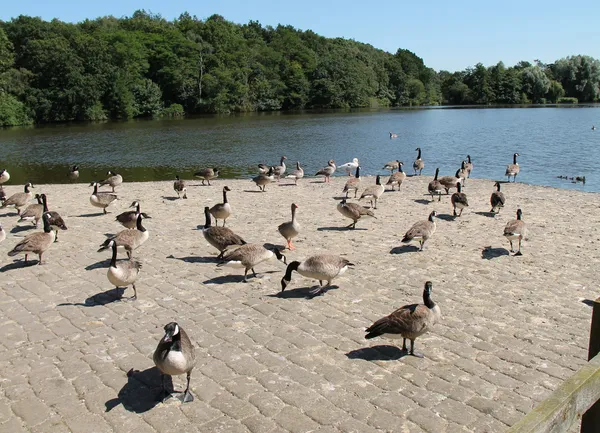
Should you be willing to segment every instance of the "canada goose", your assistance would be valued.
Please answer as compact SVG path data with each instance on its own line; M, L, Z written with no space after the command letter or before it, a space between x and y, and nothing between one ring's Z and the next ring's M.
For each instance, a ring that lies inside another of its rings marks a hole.
M160 340L153 356L153 360L156 366L162 372L162 390L163 402L172 395L167 391L165 384L165 375L171 376L185 374L187 375L187 385L185 390L179 398L184 403L193 401L194 398L189 390L190 386L191 373L196 363L194 347L186 333L176 322L172 322L164 326L165 333L164 337Z
M339 169L344 169L347 173L348 176L351 176L353 170L354 170L359 166L359 162L358 158L353 158L352 162L349 162L341 165L336 168Z
M519 208L517 211L517 219L509 221L506 225L504 231L504 236L509 240L511 249L509 250L514 253L513 245L513 241L518 240L519 242L519 250L514 254L518 256L522 255L521 251L521 247L522 241L525 238L527 230L525 222L522 219L522 210Z
M391 173L394 173L394 170L398 169L399 165L398 166L399 161L397 160L395 161L390 161L385 164L382 169L386 170L390 170Z
M328 165L328 166L323 168L316 173L315 176L318 176L323 175L324 177L324 182L330 182L330 178L333 173L335 172L336 168L336 166L334 160L329 160Z
M474 167L474 166L471 160L471 156L469 155L467 155L467 164L466 162L467 177L470 178L470 175Z
M6 199L6 195L2 185L0 183L0 204L2 204Z
M446 194L449 194L449 190L452 188L457 188L457 184L460 183L462 184L462 178L460 177L460 173L461 169L458 169L455 174L454 176L444 176L438 179L444 188L446 192Z
M397 138L398 138L398 134L396 133L389 132L390 136L390 139Z
M76 165L72 167L67 176L71 181L74 181L78 179L79 177L79 167Z
M0 169L0 184L6 183L10 178L10 174L9 173L6 169L2 169L1 171Z
M403 171L403 162L397 160L398 164L398 171L394 173L391 174L386 185L391 185L392 191L394 190L394 186L398 185L398 191L400 191L401 185L405 179L406 175Z
M54 211L48 211L47 198L46 194L40 194L43 206L43 211L49 215L49 223L51 227L55 232L55 241L53 242L58 242L58 229L63 230L67 230L67 227L63 219L58 212Z
M24 187L24 192L19 193L15 193L5 200L0 208L5 208L8 206L15 206L18 215L21 215L21 208L23 208L33 196L33 194L30 189L35 187L31 183L27 183Z
M259 174L259 175L251 179L252 181L256 183L256 184L262 192L265 192L266 188L266 184L267 185L275 181L273 167L270 167L266 173Z
M513 155L513 164L509 164L506 169L505 176L507 176L509 183L510 181L510 176L513 176L513 181L516 182L516 177L519 173L520 171L520 167L518 163L517 162L517 156L520 156L518 152Z
M234 245L243 245L247 243L230 229L225 227L212 226L211 217L209 207L204 207L205 219L205 224L203 230L202 230L204 238L214 247L219 250L220 253L217 258L221 260L227 247Z
M211 185L209 180L213 180L219 176L219 169L217 168L204 168L194 173L194 176L202 179L202 185L205 185L205 181L207 181L209 186Z
M179 198L181 197L180 194L183 193L183 199L187 199L187 189L185 183L185 181L181 180L179 176L177 174L173 185L173 189L177 192Z
M401 242L408 243L414 240L420 242L420 251L422 251L425 242L434 234L436 230L436 226L435 217L437 217L437 211L432 211L429 216L428 220L416 222L406 233L403 238Z
M456 218L456 216L462 216L462 211L463 213L464 208L469 206L466 194L462 192L462 187L460 183L457 183L457 191L451 197L451 202L453 206L453 214ZM456 209L460 209L460 213L457 215Z
M492 207L490 211L492 213L499 213L500 209L504 207L505 203L505 198L504 194L500 190L500 182L495 182L494 186L498 189L493 192L490 198L490 202Z
M414 162L413 164L413 168L416 176L418 170L420 176L424 167L424 163L422 159L421 158L421 149L422 148L418 147L415 149L418 153L417 158Z
M145 219L151 219L151 217L145 213L142 213L141 210L140 202L136 200L131 203L130 208L137 208L131 211L126 211L116 216L115 220L125 227L129 229L134 229L137 224L138 215L142 214Z
M431 194L432 198L432 202L434 199L434 194L438 194L438 201L441 201L441 195L444 189L444 186L439 182L438 178L439 172L439 168L436 168L436 170L434 178L428 185L428 192Z
M374 214L370 209L366 209L362 206L355 203L347 203L345 198L337 205L337 210L344 216L348 218L353 220L353 223L346 227L354 229L357 221L364 215L369 216L376 218Z
M40 194L36 194L35 197L39 203L28 205L25 209L20 215L21 217L18 222L32 221L35 227L38 227L39 221L42 217L43 211L44 213L44 208L42 200Z
M285 276L281 279L282 292L286 289L287 285L291 282L292 272L295 271L306 277L319 280L319 287L309 292L312 295L317 295L324 292L325 289L331 285L331 281L338 276L346 272L349 266L353 266L353 263L346 259L338 256L322 254L324 255L315 255L308 258L303 261L293 261L287 267ZM327 285L323 286L323 281L327 281Z
M258 168L259 174L266 174L272 167L269 166L263 163L259 163L261 164L258 164Z
M1 224L0 225L0 243L6 239L6 232L3 228Z
M107 214L106 208L110 205L116 200L118 200L117 195L111 193L105 192L98 192L98 183L93 182L89 185L95 187L90 197L90 202L93 206L97 207L102 208L105 214Z
M276 256L277 260L281 261L287 265L287 261L284 255L276 248L268 249L259 244L245 244L226 254L223 258L224 263L217 264L218 267L225 266L245 269L243 282L247 282L247 273L251 269L255 278L257 276L254 267L259 264Z
M100 186L107 185L111 186L113 194L115 191L115 187L116 187L122 184L123 180L122 176L119 174L110 170L108 170L107 174L109 177L103 181L102 180L99 184Z
M149 239L149 232L142 224L143 214L139 213L137 217L135 229L126 229L121 231L114 236L107 239L102 243L97 251L100 252L109 248L110 242L114 241L118 247L124 248L129 258L131 258L134 250L138 248Z
M360 167L359 165L356 169L355 177L351 178L352 179L347 180L344 188L342 192L346 192L346 198L348 198L348 195L351 190L354 190L354 198L356 198L357 192L360 185Z
M49 221L50 216L45 212L42 218L44 226L44 232L38 232L28 235L11 250L8 254L8 256L14 256L20 253L25 255L25 263L27 263L29 254L32 253L38 254L39 258L38 264L42 266L42 254L48 249L55 239L55 233L51 228Z
M409 354L418 357L422 358L423 355L414 351L414 342L416 338L430 330L435 324L441 320L441 311L439 306L431 300L432 282L426 281L423 293L423 304L412 304L403 306L398 309L389 315L378 320L366 329L366 339L371 339L380 336L395 339L403 338L403 345L402 350L406 353L406 339L410 340L411 345Z
M291 172L286 178L294 179L296 185L297 185L297 181L302 178L303 178L304 174L304 171L300 164L297 160L296 169Z
M112 239L109 243L109 248L112 248L112 258L107 273L107 277L110 283L114 285L117 289L121 287L127 288L131 284L134 291L134 294L131 299L133 300L137 299L137 292L135 282L139 275L142 264L138 261L133 259L117 261L117 243Z
M221 219L223 220L223 227L225 226L226 220L231 214L232 210L230 205L227 199L227 192L232 190L226 185L223 189L223 203L219 203L210 208L210 212L215 219L215 225L218 225L218 220Z
M278 183L279 181L281 176L285 174L286 168L285 162L284 162L287 158L286 156L282 156L280 160L280 165L273 166L274 174L277 178Z
M296 219L296 211L299 206L292 202L291 209L292 217L291 221L283 223L278 226L278 230L281 235L286 239L287 243L287 248L290 250L295 250L295 247L292 243L292 239L299 234L300 226Z
M466 178L468 178L467 161L463 160L461 163L461 168L459 169L458 176L461 180L462 185L466 185Z
M371 208L377 209L377 202L385 190L384 186L381 183L381 176L377 174L376 180L376 184L371 186L367 187L362 194L359 200L365 199L369 199L371 204ZM373 205L374 202L374 207Z
M595 125L593 125L591 129L594 130L596 130L597 129Z

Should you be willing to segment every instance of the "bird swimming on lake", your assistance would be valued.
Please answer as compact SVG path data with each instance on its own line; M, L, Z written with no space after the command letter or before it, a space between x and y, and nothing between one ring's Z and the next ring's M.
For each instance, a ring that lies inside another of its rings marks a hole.
M398 138L398 134L396 133L389 132L390 138L390 139L397 138Z

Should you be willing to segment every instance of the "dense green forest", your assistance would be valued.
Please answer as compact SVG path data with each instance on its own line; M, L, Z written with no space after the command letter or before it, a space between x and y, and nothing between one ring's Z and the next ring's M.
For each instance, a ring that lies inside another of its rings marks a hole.
M460 72L434 71L412 52L402 49L392 54L353 40L324 38L311 31L301 31L290 26L264 27L255 20L240 26L216 14L203 21L186 13L172 22L141 10L128 18L104 17L75 24L24 16L0 23L0 126L79 120L125 119L143 116L178 116L197 113L220 113L317 108L384 107L453 104L512 104L598 101L600 94L600 61L588 56L567 57L550 64L522 62L506 68L502 62L490 67L479 64Z

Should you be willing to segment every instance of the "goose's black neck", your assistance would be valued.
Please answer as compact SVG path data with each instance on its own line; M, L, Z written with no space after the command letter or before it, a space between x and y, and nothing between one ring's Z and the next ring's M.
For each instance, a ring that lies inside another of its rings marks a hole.
M515 153L513 156L513 164L517 164L517 156Z
M436 168L436 170L434 180L438 180L439 170L439 168Z
M435 307L435 304L431 298L430 293L428 290L425 290L423 294L423 299L424 305L431 309Z
M498 184L497 182L497 191L499 192L501 187L499 182Z
M284 277L285 280L289 281L291 280L292 272L297 270L300 264L300 262L298 261L293 261L287 266L286 273Z
M112 248L112 256L110 264L111 267L115 267L116 269L117 251L117 247L116 242L113 241Z
M421 150L419 147L418 152L418 154L417 159L421 159Z
M355 176L357 178L361 177L360 176L360 166L357 166Z
M227 203L228 202L227 199L227 190L225 189L223 189L223 203Z
M141 212L141 206L139 202L136 205L136 214L140 214Z
M379 175L376 178L376 185L381 185L381 179Z
M430 222L434 222L434 219L435 215L433 212L429 215L428 219Z
M96 183L94 183L94 187L93 194L96 195L97 195L98 191L98 184Z
M141 214L138 214L136 222L136 226L137 230L142 231L140 232L144 232L147 230L143 227L142 222L142 220L143 218Z
M49 215L48 215L45 213L44 213L42 218L44 226L44 232L46 233L50 233L51 229L50 223L49 220Z
M399 163L398 165L398 169L400 173L404 173L403 172L402 164Z
M47 199L46 195L44 194L41 195L41 196L43 207L43 212L48 212Z
M209 210L209 207L205 207L204 211L205 215L205 222L204 229L210 228L211 226L211 218Z
M457 182L457 192L460 193L462 192L462 186L461 182Z
M468 163L471 163L471 159L470 155L467 155Z
M457 178L460 178L460 169L458 169L455 174L456 179Z

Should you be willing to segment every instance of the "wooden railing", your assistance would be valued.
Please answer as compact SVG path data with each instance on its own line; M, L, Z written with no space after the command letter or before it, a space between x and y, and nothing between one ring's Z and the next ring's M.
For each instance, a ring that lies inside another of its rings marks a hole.
M600 433L600 302L600 297L593 302L593 307L588 358L589 362L570 377L557 389L523 418L508 430L507 433L563 433L569 431L574 423L581 418L581 433Z

